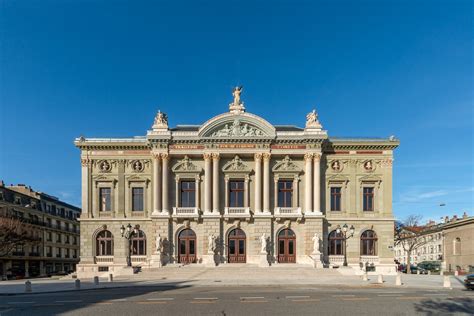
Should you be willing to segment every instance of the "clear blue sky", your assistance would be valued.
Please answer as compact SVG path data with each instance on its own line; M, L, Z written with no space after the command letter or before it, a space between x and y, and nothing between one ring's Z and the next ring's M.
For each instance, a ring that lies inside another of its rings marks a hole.
M316 106L325 129L333 136L397 136L402 142L395 154L394 173L394 211L398 218L415 213L434 220L445 214L474 213L473 68L473 1L248 1L169 1L25 1L1 0L0 5L0 73L0 178L7 183L24 183L80 206L80 169L79 150L72 144L74 137L115 137L145 135L158 108L169 114L170 124L199 124L224 111L231 100L230 88L238 83L245 86L243 98L248 111L267 118L271 123L303 125L306 113Z

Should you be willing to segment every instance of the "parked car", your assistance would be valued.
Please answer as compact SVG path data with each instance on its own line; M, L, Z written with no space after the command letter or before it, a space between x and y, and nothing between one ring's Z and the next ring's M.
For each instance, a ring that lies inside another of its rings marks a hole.
M403 273L407 273L407 265L405 264L399 266L398 271L402 272ZM416 274L419 269L417 266L411 265L410 264L410 268L411 274ZM420 273L425 273L425 271L424 270L420 270Z
M464 280L464 285L467 289L474 290L474 274L469 274L471 275L466 275L466 278Z
M437 261L423 261L419 263L417 265L421 272L421 270L422 270L434 272L440 272L441 268L441 263Z

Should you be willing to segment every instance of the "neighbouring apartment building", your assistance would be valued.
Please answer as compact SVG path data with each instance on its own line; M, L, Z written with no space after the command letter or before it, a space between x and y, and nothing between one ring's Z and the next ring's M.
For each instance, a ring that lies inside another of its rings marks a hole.
M79 274L100 271L120 271L129 261L144 268L176 263L215 265L240 263L262 264L262 260L277 264L314 264L322 267L343 265L345 253L349 266L357 268L368 262L379 271L395 271L393 251L394 218L392 212L392 174L393 152L400 142L394 138L350 138L330 137L322 127L315 111L307 114L305 128L288 125L273 125L263 118L246 112L240 98L241 88L236 88L228 112L216 116L201 125L179 125L169 128L166 114L158 112L151 130L146 135L127 138L77 138L74 143L81 150L82 190L81 240L81 259L78 269ZM128 244L123 236L132 238Z
M28 225L31 232L39 241L30 245L18 245L5 256L0 257L0 273L3 278L28 277L44 276L59 273L66 273L74 271L79 260L79 235L80 231L78 219L81 213L81 209L61 201L57 198L41 192L36 192L30 187L23 185L16 185L6 186L1 180L0 185L0 217L13 217Z
M474 216L469 216L465 212L462 217L454 216L450 219L447 215L442 223L437 223L430 220L426 225L417 227L417 234L422 241L414 250L411 255L410 262L415 265L424 261L438 261L444 270L449 272L454 271L474 272ZM394 246L395 258L399 263L407 264L407 254L402 245L400 244Z

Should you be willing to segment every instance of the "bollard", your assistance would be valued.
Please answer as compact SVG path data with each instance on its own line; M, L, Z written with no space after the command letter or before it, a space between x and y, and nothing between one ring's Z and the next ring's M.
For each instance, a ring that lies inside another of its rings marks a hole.
M443 287L446 288L451 288L451 284L450 277L447 275L444 276Z
M459 276L459 272L457 269L454 273L455 276Z
M363 281L368 281L368 275L366 271L363 275Z
M420 275L420 270L417 270L416 274L419 275Z
M396 281L395 285L397 286L401 286L402 285L401 274L399 273L397 273L396 277Z
M80 284L80 279L76 279L75 282L75 288L76 290L80 290L81 282Z
M113 282L113 275L111 272L108 276L108 280L109 282Z
M383 282L383 276L384 275L380 274L378 276L378 283L383 284L384 280Z
M431 275L431 270L428 270L427 274L430 275Z
M29 293L32 292L32 288L31 283L30 281L26 281L25 284L25 292Z
M99 285L99 277L98 276L94 276L94 285Z

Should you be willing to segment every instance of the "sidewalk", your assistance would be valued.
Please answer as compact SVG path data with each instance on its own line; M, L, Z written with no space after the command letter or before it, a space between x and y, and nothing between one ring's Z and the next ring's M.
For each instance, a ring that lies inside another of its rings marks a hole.
M347 287L354 288L366 287L391 288L395 287L395 276L384 276L384 284L377 284L377 275L369 275L369 281L363 281L361 276L347 276L331 270L327 273L312 269L264 269L260 268L244 269L238 268L233 270L233 274L227 269L199 268L189 268L162 269L143 272L133 276L115 277L113 282L108 282L106 278L100 278L99 286L94 284L92 279L81 279L81 290L145 286L180 287L245 286L296 286L300 285L315 286ZM41 293L71 291L75 291L75 280L31 279L32 287L32 293ZM402 285L396 288L420 288L443 289L443 277L436 275L404 275L402 277ZM0 282L0 295L13 295L25 293L25 280L17 280ZM451 287L455 289L463 289L462 277L457 278L451 275Z

